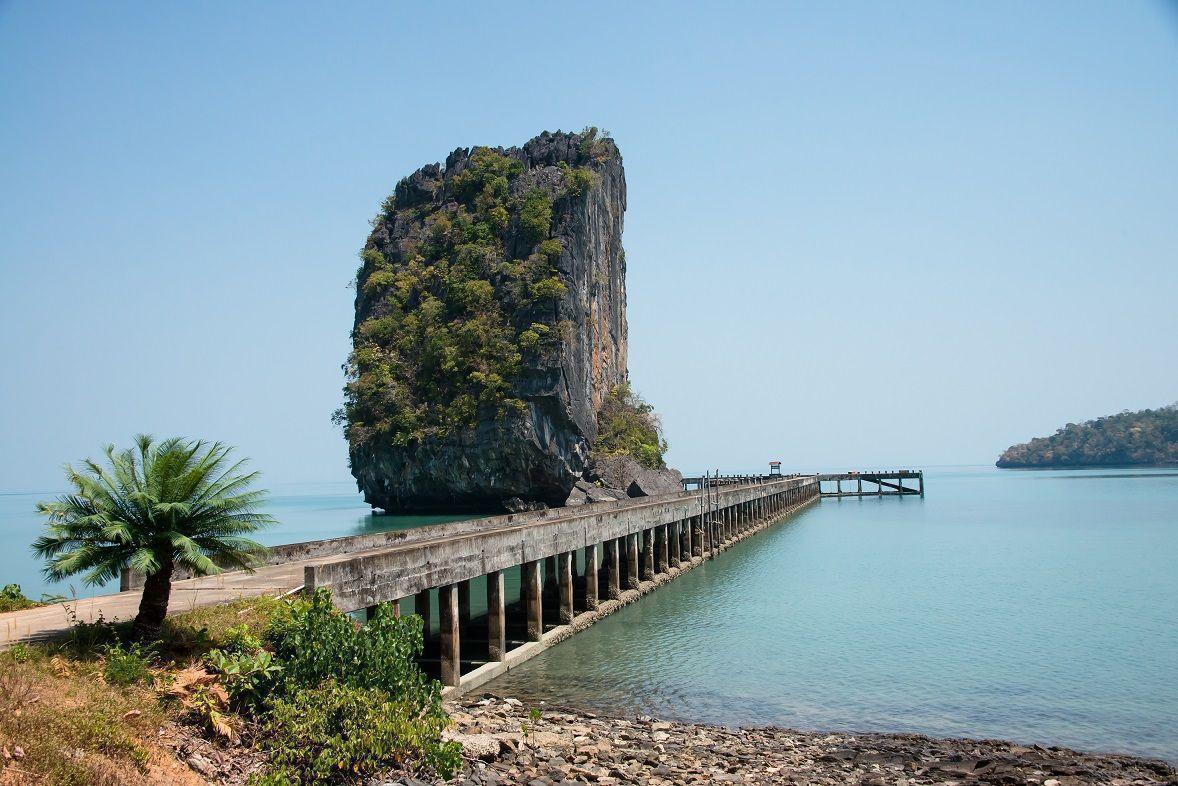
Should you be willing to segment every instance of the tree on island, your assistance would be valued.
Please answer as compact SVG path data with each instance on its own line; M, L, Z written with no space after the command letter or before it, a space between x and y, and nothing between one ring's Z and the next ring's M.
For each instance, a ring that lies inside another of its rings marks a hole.
M112 444L105 449L107 467L87 458L80 471L66 464L66 477L74 491L38 505L38 511L47 517L47 533L31 544L35 555L46 560L45 575L56 582L83 572L86 585L97 586L118 577L125 566L142 573L147 577L134 627L146 634L156 634L166 617L174 571L179 566L198 576L217 573L228 567L250 570L265 547L244 536L276 523L273 518L258 511L267 491L250 488L260 473L241 471L247 460L228 461L233 448L222 444L173 438L157 443L148 435L138 435L133 449L117 451Z
M995 463L1000 468L1127 466L1164 466L1178 464L1178 403L1153 410L1127 411L1078 424L1069 423L1054 434L1009 447Z

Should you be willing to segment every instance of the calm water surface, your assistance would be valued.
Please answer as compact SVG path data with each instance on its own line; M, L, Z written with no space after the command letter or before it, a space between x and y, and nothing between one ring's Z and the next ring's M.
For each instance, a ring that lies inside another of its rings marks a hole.
M1178 472L1109 470L1026 472L981 469L928 471L926 498L828 500L746 542L520 667L488 687L512 695L585 707L724 724L772 724L811 729L878 730L1000 738L1178 758Z
M402 529L468 518L470 515L392 516L373 516L352 482L273 486L265 510L278 520L278 525L257 535L257 539L268 546L371 532ZM45 593L82 597L117 590L117 581L103 588L84 587L80 579L59 584L48 583L41 574L41 565L29 553L29 544L43 530L44 522L35 512L36 502L51 499L59 492L0 493L0 585L12 582L19 583L29 597L36 598Z

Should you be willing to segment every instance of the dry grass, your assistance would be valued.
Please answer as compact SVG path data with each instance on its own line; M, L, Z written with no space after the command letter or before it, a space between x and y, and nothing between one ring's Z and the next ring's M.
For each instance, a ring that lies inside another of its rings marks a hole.
M153 686L142 684L119 687L105 683L101 650L95 642L115 640L124 632L116 629L96 638L90 630L78 641L47 645L19 646L0 654L0 784L61 784L67 786L103 786L110 784L204 783L176 759L164 741L166 727L182 710L164 701ZM243 626L260 633L276 600L260 598L195 611L168 619L158 649L161 661L156 664L156 683L166 686L174 673L219 644L228 629Z

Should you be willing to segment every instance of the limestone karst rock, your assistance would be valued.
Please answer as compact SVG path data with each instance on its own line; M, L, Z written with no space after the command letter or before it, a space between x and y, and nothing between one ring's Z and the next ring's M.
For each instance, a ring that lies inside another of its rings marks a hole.
M443 165L426 165L400 182L374 222L357 276L356 313L344 411L352 471L368 502L389 512L499 510L505 502L563 505L585 469L597 428L597 412L609 391L627 381L626 263L621 241L627 192L621 156L613 141L591 130L578 134L545 132L518 148L476 148L455 150Z

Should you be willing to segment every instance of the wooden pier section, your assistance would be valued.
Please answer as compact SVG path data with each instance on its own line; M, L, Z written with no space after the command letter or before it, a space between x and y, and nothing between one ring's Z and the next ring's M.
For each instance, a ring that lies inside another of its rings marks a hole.
M829 485L822 486L821 497L828 498L875 496L924 496L923 470L890 470L888 471L850 471L843 473L823 473L816 476L820 484L835 484L834 490L829 490ZM914 482L915 486L905 484L905 481ZM844 490L843 486L844 482L848 484L848 489ZM865 483L869 484L867 488L863 488Z

